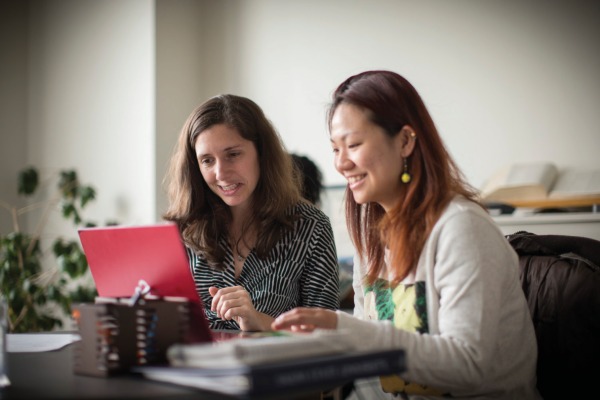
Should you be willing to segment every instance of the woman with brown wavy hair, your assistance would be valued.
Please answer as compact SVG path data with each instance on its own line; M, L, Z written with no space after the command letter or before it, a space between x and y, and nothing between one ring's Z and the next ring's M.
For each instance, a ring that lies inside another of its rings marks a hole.
M198 292L205 306L210 326L216 329L269 330L274 317L297 306L323 307L333 310L339 307L337 257L330 221L324 213L301 197L299 186L300 173L296 169L278 134L259 106L248 98L228 94L210 98L193 111L182 128L166 179L170 204L163 218L177 224L187 248L190 264Z
M333 149L336 169L348 182L346 194L346 215L348 228L357 252L354 265L355 316L327 310L297 308L278 317L272 325L273 329L312 330L316 328L340 329L352 332L356 347L364 350L404 348L408 369L401 375L356 382L354 395L360 398L417 398L454 397L508 399L535 399L536 339L524 294L520 286L517 256L485 210L477 201L477 192L467 184L446 148L419 94L405 78L391 71L368 71L348 78L335 90L328 117L331 144Z

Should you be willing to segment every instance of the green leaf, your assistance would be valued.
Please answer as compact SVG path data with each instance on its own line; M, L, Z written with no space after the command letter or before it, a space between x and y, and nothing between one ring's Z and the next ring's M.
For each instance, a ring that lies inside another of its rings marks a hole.
M67 242L59 238L54 242L53 251L56 257L61 270L65 271L71 278L76 278L86 273L88 269L87 260L78 242L72 241Z
M37 169L30 167L23 170L19 173L18 180L18 194L28 196L34 193L37 188L39 183L39 179Z
M44 282L43 287L36 278L42 271L42 260L46 258L46 248L45 241L49 234L44 228L45 221L31 221L27 226L35 226L37 222L41 223L40 235L44 238L43 247L39 236L17 230L0 235L0 291L8 300L8 317L13 324L20 319L17 325L12 325L12 332L31 332L48 331L62 325L61 319L56 318L55 312L70 314L71 301L93 302L97 294L96 289L79 284L73 280L89 272L87 260L78 241L67 241L60 238L54 240L51 250L59 268L58 275L50 282ZM83 224L82 209L96 199L96 192L93 187L79 184L77 172L68 169L60 172L57 186L62 216L79 226ZM40 177L36 168L30 167L20 172L18 182L18 194L28 196L39 190ZM54 193L43 193L49 206L48 210L54 210ZM98 225L94 222L86 221L85 226L92 227Z
M64 218L67 219L72 219L75 224L79 225L82 221L79 213L75 205L70 201L65 201L62 205L62 213Z
M98 295L97 291L94 287L88 288L82 286L78 286L75 291L70 294L72 302L80 303L87 302L93 302Z
M80 199L80 206L83 208L91 201L95 199L96 194L95 189L89 186L83 186L79 187L78 192Z
M77 191L79 184L77 177L77 173L73 170L65 170L60 172L60 179L58 185L59 188L63 197L67 199L72 199L76 198Z
M48 297L44 292L40 291L35 293L34 292L33 300L34 304L38 305L38 306L46 304L48 301Z

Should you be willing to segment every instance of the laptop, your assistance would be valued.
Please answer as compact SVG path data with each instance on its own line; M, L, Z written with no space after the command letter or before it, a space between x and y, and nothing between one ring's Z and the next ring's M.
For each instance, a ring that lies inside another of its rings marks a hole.
M204 311L202 301L198 295L190 269L188 257L177 226L172 223L138 226L113 226L86 228L79 228L78 233L99 297L132 297L143 283L149 290L149 294L161 297L180 297L190 301L191 323L191 342L204 342L218 340L210 329Z

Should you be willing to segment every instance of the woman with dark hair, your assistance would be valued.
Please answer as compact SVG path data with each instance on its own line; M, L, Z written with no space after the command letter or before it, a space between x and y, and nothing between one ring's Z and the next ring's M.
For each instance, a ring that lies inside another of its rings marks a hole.
M400 375L356 383L355 395L369 393L366 398L458 397L508 399L537 399L535 370L537 349L533 325L520 284L517 256L478 200L476 191L468 185L447 150L419 94L406 79L391 71L368 71L348 78L335 90L328 116L329 127L336 168L347 180L346 203L347 225L357 252L354 265L355 315L319 309L297 308L278 317L272 325L273 329L312 330L316 328L347 329L354 333L357 346L364 350L402 348L406 351L407 371Z
M246 331L269 330L274 317L297 306L322 307L332 310L338 309L338 272L336 252L330 221L324 213L300 196L299 176L278 134L259 106L249 99L233 95L219 95L208 100L193 111L183 126L166 179L170 204L163 218L177 224L187 248L193 276L211 327L215 329L240 329Z
M302 180L302 195L304 198L317 206L321 206L321 193L323 189L322 174L319 168L311 159L306 156L295 154L291 154L294 164L301 174Z

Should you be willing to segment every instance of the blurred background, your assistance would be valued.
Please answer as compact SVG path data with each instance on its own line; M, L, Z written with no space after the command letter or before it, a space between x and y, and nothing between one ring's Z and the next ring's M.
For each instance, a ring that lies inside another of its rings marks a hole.
M32 164L48 175L64 168L76 168L82 181L97 188L97 200L88 208L89 218L101 222L109 218L128 225L158 222L167 204L162 182L173 146L186 117L200 103L218 93L232 93L253 98L277 127L289 151L309 156L322 170L326 186L344 184L334 169L324 116L333 89L348 76L368 69L392 69L408 78L421 94L449 148L471 184L480 188L494 171L506 164L527 161L552 161L560 167L600 167L600 75L600 7L598 1L520 0L488 1L452 0L391 1L313 0L0 0L0 199L13 203L20 201L16 194L17 171ZM0 209L0 233L11 229L10 215ZM58 223L52 229L76 236L74 228Z

